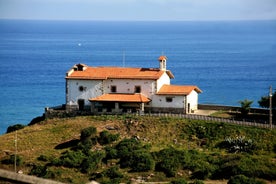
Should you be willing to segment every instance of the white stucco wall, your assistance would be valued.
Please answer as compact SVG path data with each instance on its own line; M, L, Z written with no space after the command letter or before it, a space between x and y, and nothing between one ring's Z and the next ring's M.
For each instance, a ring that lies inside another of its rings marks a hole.
M188 95L187 96L187 104L190 103L190 109L193 110L197 110L198 106L198 93L194 90Z
M165 84L170 84L170 78L166 72L164 72L164 74L156 81L157 85L157 86L156 90L159 91L161 87Z
M87 100L90 98L96 97L97 96L102 95L102 80L67 80L67 87L68 93L66 101L66 104L75 105L77 105L78 99L84 99L85 101L85 105L90 105L90 102ZM82 86L83 87L83 91L80 91L80 87Z
M163 108L184 108L185 102L184 96L180 96L164 95L154 95L152 99L152 103L151 101L152 107ZM166 98L168 97L172 98L172 102L167 102Z
M109 79L104 81L104 93L111 93L111 86L116 86L116 93L134 93L135 87L136 86L141 86L141 93L151 99L152 99L156 92L165 84L170 84L170 78L166 72L157 80L148 80L128 79Z
M150 98L154 94L155 88L155 80L142 80L124 79L109 79L104 81L104 93L111 93L111 86L116 86L116 93L134 93L135 91L135 86L140 86L141 88L141 93Z
M107 93L111 93L111 86L116 86L116 93L134 93L135 87L136 86L140 86L141 88L141 93L150 98L155 94L156 84L155 80L143 80L121 79L109 79L107 80L68 80L67 82L68 92L66 104L74 105L78 105L77 104L78 99L84 99L85 101L85 105L90 105L89 98L93 98L101 95ZM84 89L85 90L81 91L79 89L81 85Z

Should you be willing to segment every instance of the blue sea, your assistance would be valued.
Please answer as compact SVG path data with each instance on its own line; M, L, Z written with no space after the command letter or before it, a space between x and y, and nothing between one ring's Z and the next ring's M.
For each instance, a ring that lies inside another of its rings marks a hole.
M46 106L56 106L65 103L65 74L75 63L84 63L91 66L160 67L157 59L161 54L168 56L167 67L176 77L170 82L174 84L197 85L203 92L199 97L199 104L217 104L239 106L239 101L245 99L254 100L253 107L257 107L261 96L268 95L270 84L276 89L276 21L228 21L194 22L190 21L176 22L120 22L98 21L42 21L20 20L0 20L0 93L1 97L0 110L0 134L5 133L8 126L19 123L28 124L34 117L42 115Z

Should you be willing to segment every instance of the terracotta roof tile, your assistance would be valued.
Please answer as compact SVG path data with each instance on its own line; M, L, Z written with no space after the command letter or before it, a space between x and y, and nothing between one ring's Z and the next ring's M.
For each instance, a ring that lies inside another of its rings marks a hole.
M167 60L167 57L163 55L158 58L159 61L166 60Z
M110 94L104 94L100 96L93 98L89 99L89 101L98 101L115 102L138 102L142 103L142 102L146 103L151 101L150 99L140 93L130 94L122 94L112 93Z
M165 71L162 71L158 69L154 68L134 68L114 67L87 67L85 70L81 71L69 71L66 78L71 79L159 79ZM170 78L174 78L173 74L170 71L166 71Z
M157 94L160 95L187 95L189 94L194 90L199 93L203 92L196 86L186 86L170 85L163 85L160 90L159 90Z

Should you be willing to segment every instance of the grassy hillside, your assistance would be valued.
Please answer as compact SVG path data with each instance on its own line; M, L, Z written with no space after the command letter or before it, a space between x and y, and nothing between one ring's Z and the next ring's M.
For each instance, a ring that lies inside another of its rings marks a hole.
M139 176L147 177L147 181L170 181L182 178L191 181L197 179L203 180L228 179L234 175L242 174L248 177L254 177L269 180L276 180L276 131L251 127L245 127L221 123L195 121L177 118L129 116L86 116L64 119L49 119L42 122L17 131L18 168L25 173L31 173L38 176L73 183L86 183L91 179L95 179L104 183L126 182ZM0 136L0 151L1 168L13 170L13 161L12 156L15 151L14 141L15 137L15 132ZM81 131L91 126L96 128L97 135L80 140ZM111 135L119 135L117 140L104 142L102 140ZM95 163L94 166L86 163ZM139 163L134 162L140 159Z

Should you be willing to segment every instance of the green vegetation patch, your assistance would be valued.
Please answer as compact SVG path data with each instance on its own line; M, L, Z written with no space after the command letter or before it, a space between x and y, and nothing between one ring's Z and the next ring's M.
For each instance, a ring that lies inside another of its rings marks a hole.
M104 183L115 183L130 182L131 178L147 181L165 181L173 183L201 183L205 180L220 179L226 179L230 182L254 182L250 178L257 178L272 181L276 180L276 164L275 160L276 140L276 130L271 130L220 123L184 119L180 118L136 116L87 116L74 118L46 120L38 124L18 130L18 159L18 168L29 174L70 183L86 183L90 180L95 180ZM1 153L1 167L13 169L14 160L13 153L15 132L0 136L0 149L8 151Z

